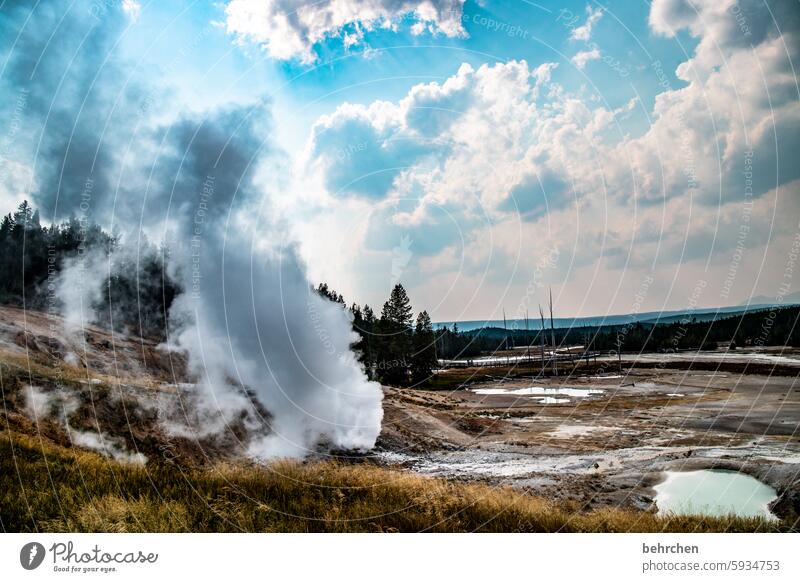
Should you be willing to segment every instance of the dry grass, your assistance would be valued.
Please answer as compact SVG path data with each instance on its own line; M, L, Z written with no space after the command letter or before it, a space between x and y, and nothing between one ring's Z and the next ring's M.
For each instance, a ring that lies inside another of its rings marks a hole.
M304 463L284 461L264 466L227 465L210 468L183 468L167 464L149 464L144 467L124 465L90 453L67 449L33 437L5 431L0 432L0 524L5 531L176 532L231 532L250 531L295 532L403 532L432 531L540 532L783 531L789 527L759 519L695 517L658 517L651 514L608 509L586 513L517 491L477 484L459 484L365 464L345 464L333 461Z

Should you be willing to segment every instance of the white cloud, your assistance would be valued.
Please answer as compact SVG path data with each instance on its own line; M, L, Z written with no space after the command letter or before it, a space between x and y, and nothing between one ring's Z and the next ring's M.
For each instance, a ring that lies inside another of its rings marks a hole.
M403 18L408 17L413 23L411 27L412 34L418 35L426 32L454 37L467 35L461 24L463 0L328 0L312 1L282 0L232 0L225 9L227 31L244 41L251 41L262 45L272 57L283 60L298 59L306 63L314 62L317 58L314 46L328 38L342 37L346 47L361 43L364 31L371 31L379 28L397 30Z
M465 64L445 82L416 85L397 103L378 101L369 106L345 104L315 124L307 155L313 168L323 173L329 192L339 197L353 195L380 200L388 198L419 198L427 204L456 204L477 214L500 212L498 206L515 203L508 198L521 189L517 203L533 214L542 209L544 195L554 204L560 204L565 191L589 192L602 185L594 152L599 133L613 123L615 112L590 105L549 80L554 64L548 63L532 70L524 60L473 67Z
M656 32L680 25L698 37L697 51L676 69L681 86L673 86L662 64L655 62L649 72L664 86L648 116L651 125L639 135L629 136L616 123L641 105L636 99L616 110L580 92L571 92L551 79L552 62L532 67L522 60L473 67L466 64L444 82L417 85L397 102L376 101L370 105L345 104L315 124L307 150L309 174L318 176L330 196L363 202L374 209L361 232L384 234L359 239L368 252L387 252L393 241L408 233L414 241L429 238L429 253L420 252L419 268L435 269L435 284L418 278L429 297L452 286L446 282L456 276L469 290L492 283L498 286L485 294L497 298L516 283L519 276L557 245L564 261L552 269L553 281L587 277L578 287L585 290L598 274L593 269L640 273L656 268L669 282L682 262L710 261L708 280L722 281L742 222L742 208L752 194L753 206L747 248L762 248L778 224L770 220L770 208L800 194L800 168L792 162L800 145L800 112L790 58L797 59L797 30L788 24L779 34L751 15L747 39L730 13L736 31L729 30L715 7L698 16L712 23L702 27L678 11L663 9L671 0L655 0L650 24ZM674 289L691 289L692 285L680 277ZM684 270L682 277L696 277L702 270ZM614 301L613 289L600 300ZM747 267L750 282L759 278ZM710 277L716 267L722 276ZM494 308L486 303L483 314ZM425 229L422 237L413 229Z
M136 0L122 0L122 6L123 12L134 22L138 21L141 11L142 5Z
M415 193L438 202L457 200L471 194L491 208L508 199L513 190L533 178L545 182L554 175L580 194L587 194L608 183L611 196L632 196L648 202L691 193L708 203L732 196L748 147L756 150L765 170L756 181L755 195L798 177L793 164L781 164L778 177L766 170L775 167L775 158L790 159L800 118L800 107L792 96L793 76L783 37L769 37L752 49L734 49L718 57L719 61L702 75L686 75L687 87L668 88L656 98L650 129L638 137L627 137L616 126L616 117L631 110L637 101L615 110L570 92L550 80L551 63L531 69L524 60L482 66L477 69L465 64L448 80L414 86L399 102L377 101L368 106L345 104L315 123L307 155L326 178L329 190L339 196L354 194L376 199ZM587 53L573 58L579 67L600 54ZM700 68L691 60L677 68L679 73ZM657 78L668 74L656 63L652 72ZM765 75L760 83L753 82L754 70ZM775 131L780 139L775 149Z
M657 0L652 3L648 19L650 27L656 33L670 38L675 36L677 30L695 25L698 21L698 6L687 0ZM725 9L724 2L719 2L717 6L723 10ZM696 32L699 34L701 32L698 28Z
M573 28L570 38L574 40L586 41L590 40L592 34L592 30L595 24L599 21L603 14L603 10L600 8L595 8L588 4L586 8L587 15L587 19L583 26Z
M600 51L596 48L586 51L581 51L574 55L571 60L579 70L583 70L588 62L590 61L599 59L601 56Z

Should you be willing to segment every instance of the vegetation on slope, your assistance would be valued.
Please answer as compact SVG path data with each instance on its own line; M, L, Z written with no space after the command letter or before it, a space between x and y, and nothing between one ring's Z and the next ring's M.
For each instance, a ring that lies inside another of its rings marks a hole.
M52 303L61 301L55 295L65 268L80 262L86 278L90 280L95 276L103 277L100 295L91 307L96 314L98 324L107 328L126 329L137 335L165 339L167 315L174 298L180 293L180 287L169 275L166 268L167 246L156 248L141 235L124 246L120 236L104 231L101 226L84 218L72 217L61 224L41 225L39 211L25 201L16 210L0 218L0 303L38 309L61 307ZM100 273L89 273L87 264L93 260L101 260Z
M223 465L203 469L182 467L167 463L150 463L144 467L118 463L92 453L63 448L41 439L7 431L0 432L0 523L4 531L137 532L393 532L471 532L605 532L786 531L789 525L771 523L759 518L659 516L610 508L581 514L568 505L558 505L519 491L476 484L459 484L361 463L329 461L297 462L284 461L265 466Z

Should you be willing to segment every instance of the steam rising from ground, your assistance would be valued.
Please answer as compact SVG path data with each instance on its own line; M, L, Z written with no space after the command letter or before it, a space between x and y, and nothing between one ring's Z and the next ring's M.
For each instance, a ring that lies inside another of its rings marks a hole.
M251 387L259 400L272 415L272 434L251 443L248 451L253 457L302 456L322 438L338 448L371 449L378 435L382 413L380 388L374 383L367 382L348 346L355 340L345 310L309 291L303 267L292 247L270 257L249 254L250 240L234 234L224 247L207 246L202 258L212 271L206 276L203 290L197 298L184 294L177 308L193 315L191 324L180 334L178 343L188 351L193 372L201 378L199 388L211 412L222 411L230 417L240 406L236 384Z
M124 448L124 444L118 439L101 432L80 431L67 427L68 433L73 445L91 449L96 451L107 457L113 458L118 461L134 464L145 464L147 460L145 456L141 453L128 451Z
M73 445L91 449L105 456L119 461L137 464L145 464L148 459L141 453L128 451L121 439L110 436L102 432L83 431L73 428L70 424L69 417L77 411L79 406L76 396L61 389L54 392L47 392L36 386L30 385L25 388L25 408L30 418L37 423L47 419L57 419L63 426L69 438Z
M65 332L69 335L74 336L80 334L86 325L94 323L97 317L94 306L102 297L102 286L97 282L103 280L109 273L108 261L104 253L94 250L80 257L66 259L65 264L57 280L57 287L56 292L61 301Z
M380 432L382 394L379 385L368 381L349 347L356 338L345 310L312 292L303 262L271 208L264 175L257 181L258 170L281 173L280 156L271 144L268 107L263 103L208 112L205 116L182 116L166 126L133 119L148 112L137 105L137 98L158 99L162 93L128 76L127 65L114 54L114 40L125 24L122 12L110 7L101 27L88 22L65 2L57 11L15 6L3 23L19 37L10 51L9 78L16 76L35 92L28 121L38 123L46 158L39 166L35 202L55 217L73 212L99 220L132 235L142 224L170 235L169 271L185 289L171 309L169 344L185 351L196 388L182 408L163 414L169 429L197 434L222 433L234 423L247 429L246 452L253 457L300 456L322 443L341 448L369 449ZM58 287L70 332L79 333L116 262L87 255L67 265ZM102 435L89 436L73 433L76 443L96 448L112 441ZM61 51L46 38L54 28L69 51ZM75 91L60 91L62 75ZM76 136L64 151L64 134ZM132 153L123 160L119 154L129 148ZM179 423L174 418L188 408ZM86 75L99 82L84 83ZM40 406L33 395L30 406ZM85 49L78 41L86 36Z

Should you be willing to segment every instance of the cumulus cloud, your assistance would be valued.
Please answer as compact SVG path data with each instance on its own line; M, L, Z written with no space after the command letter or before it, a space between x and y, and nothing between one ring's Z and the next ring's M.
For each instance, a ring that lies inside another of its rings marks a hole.
M596 8L588 4L586 8L587 16L587 21L581 26L577 27L572 30L570 37L573 40L586 41L590 40L594 25L599 21L603 14L603 10L600 8Z
M309 163L322 173L331 192L338 196L357 195L380 199L414 193L440 201L477 195L489 208L505 200L526 176L557 175L566 183L574 183L579 193L588 193L609 182L609 195L653 201L694 192L700 199L713 204L734 194L732 187L738 184L745 151L755 150L765 170L755 178L755 195L797 178L796 164L778 164L778 173L766 171L778 157L788 162L796 140L799 111L787 47L795 48L795 31L789 30L782 34L762 35L762 43L746 50L728 42L728 51L697 75L703 38L697 56L678 66L677 74L689 85L673 88L661 63L653 63L653 75L662 82L665 90L656 97L651 127L637 138L620 133L614 120L635 105L635 101L617 110L569 92L549 80L553 64L541 65L532 70L524 60L482 66L477 69L465 64L447 81L414 86L404 98L394 103L379 101L367 106L345 104L315 123L309 144ZM597 50L575 55L578 66L600 56ZM761 70L768 87L752 82L753 73Z
M491 172L493 162L511 159L520 152L506 146L527 141L532 111L536 109L531 97L535 87L529 82L531 73L525 61L474 68L466 64L443 83L433 83L415 86L399 103L377 102L367 106L345 104L332 114L322 118L314 125L308 149L310 164L322 172L331 192L339 196L357 195L380 199L393 195L408 197L435 196L437 204L451 200L462 204L471 197L490 196L499 189L490 185L498 178ZM365 143L364 149L342 157L341 152L349 143ZM379 188L361 184L374 176L383 176ZM503 179L507 186L517 172L513 172Z
M585 51L581 51L574 55L571 60L579 70L583 70L588 62L590 61L599 59L601 56L599 49L595 48Z
M700 41L693 56L678 67L677 74L683 80L690 81L694 78L704 81L712 73L723 64L725 57L763 44L771 39L780 39L788 53L795 55L798 45L797 33L800 26L800 15L794 6L779 0L723 0L719 2L692 2L688 0L655 0L651 5L648 21L651 29L655 34L670 38L674 37L680 30L686 30Z
M274 58L284 60L295 59L312 64L317 58L315 47L329 38L340 37L346 48L361 43L365 32L377 29L399 29L406 17L413 23L410 29L413 34L443 34L449 37L466 36L461 21L463 0L325 0L319 1L299 0L233 0L225 7L227 32L237 36L240 40L258 43Z
M669 196L685 194L692 190L707 203L717 204L739 194L743 161L748 151L753 151L757 170L753 172L754 194L758 195L800 177L800 169L790 161L799 144L800 108L792 62L799 55L800 17L784 3L729 2L692 4L671 0L660 0L652 4L650 22L655 32L674 32L685 28L700 40L695 54L677 67L675 74L687 87L671 87L659 61L650 67L665 90L657 96L653 113L655 120L650 131L640 139L632 141L629 148L634 166L653 187L658 183L651 178L659 171L663 171L663 194ZM647 199L658 200L662 194L652 187L642 192Z
M367 233L392 233L393 239L426 224L437 242L438 259L424 259L441 274L449 267L463 276L475 257L483 257L511 279L504 265L516 266L551 243L573 247L573 267L606 264L612 269L648 268L704 258L721 264L729 260L730 237L713 235L715 228L738 221L742 202L754 200L763 219L775 196L796 196L800 167L792 161L800 144L800 109L792 64L798 57L798 16L779 2L757 11L755 3L705 3L697 7L672 0L658 0L652 3L650 25L655 33L664 34L686 29L698 38L697 50L676 68L677 84L664 63L653 61L649 72L661 86L645 129L631 136L617 122L639 106L637 99L615 109L579 91L571 92L551 79L554 62L531 67L523 60L474 67L466 64L445 81L416 85L400 100L360 105L345 104L313 126L307 153L309 167L320 176L331 197L364 199L384 210L371 214ZM436 228L435 212L447 208L459 228ZM368 249L381 250L388 246L385 239L373 235L364 237ZM527 240L518 222L534 222L538 240ZM414 200L413 211L387 211L395 201ZM756 246L773 226L767 221L751 228L768 229L747 239ZM349 143L366 144L341 156ZM601 55L588 53L576 65ZM486 265L475 264L478 275Z

